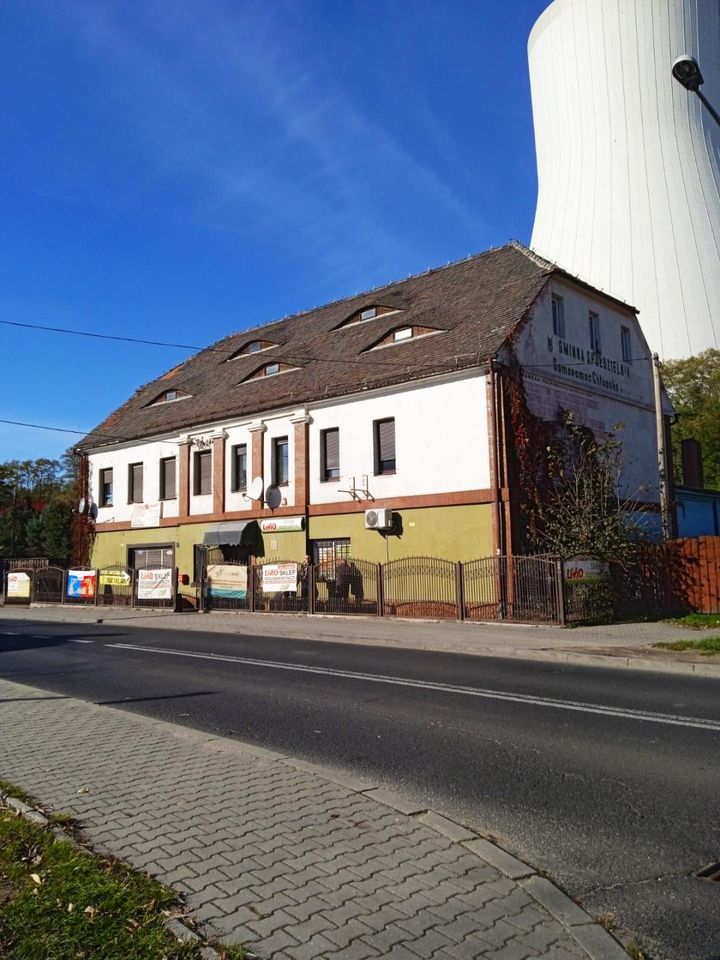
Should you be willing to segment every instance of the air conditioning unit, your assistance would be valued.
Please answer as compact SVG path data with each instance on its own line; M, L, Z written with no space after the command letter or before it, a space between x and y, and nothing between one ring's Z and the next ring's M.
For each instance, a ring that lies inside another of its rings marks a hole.
M365 529L387 530L393 526L393 513L391 509L369 509L365 511Z

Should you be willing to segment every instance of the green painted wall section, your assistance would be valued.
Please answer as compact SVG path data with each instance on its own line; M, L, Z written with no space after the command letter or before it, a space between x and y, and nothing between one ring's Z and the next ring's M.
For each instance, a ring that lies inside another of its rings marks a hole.
M431 556L457 561L465 561L492 555L492 507L488 504L441 507L396 511L401 519L401 534L385 536L377 531L364 529L364 513L331 515L310 518L307 539L329 539L350 537L352 554L356 557L378 562L412 556ZM97 534L92 557L92 566L99 567L127 563L128 548L152 545L172 545L175 549L175 564L181 573L193 574L193 546L202 542L207 524L188 524L157 529L135 529ZM306 532L275 532L262 534L263 550L257 552L266 559L302 559L306 549Z
M402 521L401 535L390 534L386 536L376 530L365 530L364 513L310 517L308 536L312 540L350 537L352 555L358 558L379 562L413 556L431 556L457 561L467 561L493 554L492 531L492 507L488 504L476 505L396 510Z

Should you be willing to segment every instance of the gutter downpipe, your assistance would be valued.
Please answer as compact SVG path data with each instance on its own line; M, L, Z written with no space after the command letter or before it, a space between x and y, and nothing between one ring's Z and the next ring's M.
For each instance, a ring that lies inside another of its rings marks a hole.
M489 363L491 401L490 406L490 412L491 428L493 436L492 445L492 456L493 460L492 481L494 524L496 534L496 555L501 556L503 552L504 542L501 514L501 505L500 501L501 489L499 473L500 465L500 439L498 429L497 402L497 377L494 365L494 358L490 358Z

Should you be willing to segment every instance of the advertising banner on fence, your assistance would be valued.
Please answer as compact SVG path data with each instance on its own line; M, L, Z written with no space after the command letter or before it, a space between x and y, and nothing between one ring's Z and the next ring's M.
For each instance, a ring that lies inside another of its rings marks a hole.
M114 586L131 587L131 578L129 572L120 570L121 571L100 572L99 583L101 587L108 586Z
M586 580L591 580L608 577L609 575L609 564L592 558L582 558L578 557L564 562L564 578L571 581Z
M207 576L208 592L211 597L242 600L246 599L247 593L247 566L241 565L207 564Z
M267 593L276 593L297 592L297 575L298 565L294 562L286 562L284 563L268 563L262 565L262 592Z
M68 598L93 598L95 595L95 570L68 570L67 575L67 583L66 594Z
M31 582L28 573L14 573L10 572L7 577L7 599L29 599Z
M173 593L173 569L168 568L164 569L140 569L137 573L137 599L142 600L171 600Z

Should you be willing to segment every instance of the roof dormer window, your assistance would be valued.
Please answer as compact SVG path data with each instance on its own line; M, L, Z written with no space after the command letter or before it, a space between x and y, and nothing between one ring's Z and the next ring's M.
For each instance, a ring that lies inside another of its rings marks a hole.
M228 361L234 360L244 356L250 356L263 351L271 349L280 345L275 342L264 340L256 339L247 342L227 358Z
M443 333L444 331L440 329L414 325L398 327L390 331L378 341L366 349L373 350L429 336Z
M379 304L372 304L356 311L340 323L336 329L369 321L379 317L398 312L397 308Z
M241 383L259 380L289 372L299 369L298 367L277 361L279 362L274 362L268 363L258 368L245 378Z
M164 391L153 399L148 405L151 406L167 403L189 398L191 395L177 389L172 388Z

